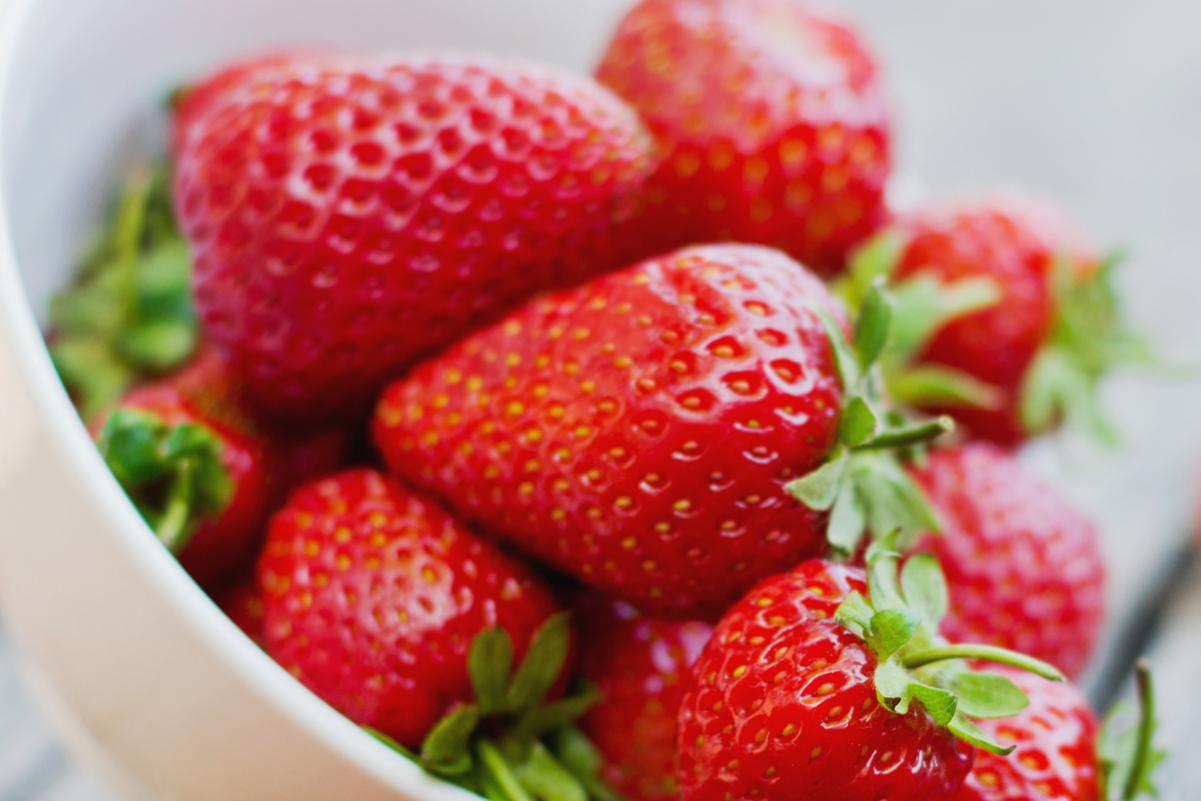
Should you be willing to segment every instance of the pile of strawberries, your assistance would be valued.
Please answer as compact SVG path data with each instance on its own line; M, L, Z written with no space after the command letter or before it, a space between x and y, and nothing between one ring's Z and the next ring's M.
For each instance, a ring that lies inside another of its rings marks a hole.
M77 282L54 302L50 349L116 478L181 564L276 661L326 702L429 771L497 801L600 801L1133 799L1146 790L1155 761L1148 681L1138 722L1120 719L1104 738L1083 696L1064 680L1087 667L1103 622L1105 572L1093 525L1016 461L1015 448L1066 423L1110 437L1093 392L1111 366L1146 359L1146 346L1121 328L1105 261L1052 206L1001 195L896 211L887 204L891 119L873 54L853 27L786 0L643 0L622 20L593 79L486 57L283 52L234 65L173 96L169 167L136 170Z

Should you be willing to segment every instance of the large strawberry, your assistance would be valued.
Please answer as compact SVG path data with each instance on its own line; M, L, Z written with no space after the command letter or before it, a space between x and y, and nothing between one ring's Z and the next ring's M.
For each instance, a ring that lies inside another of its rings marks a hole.
M813 268L828 274L841 268L848 250L884 222L883 188L890 169L889 115L872 55L861 37L848 25L790 0L644 0L623 19L597 71L598 79L639 109L664 150L661 165L649 183L642 256L689 244L729 239L778 246Z
M605 269L610 230L650 167L650 142L633 112L596 83L545 69L468 57L358 57L334 55L282 55L232 67L183 95L174 136L176 210L194 252L196 303L207 334L229 352L257 402L278 415L303 420L350 411L370 401L373 390L416 357L441 348L540 289L568 285Z
M1031 674L1006 668L997 669L1025 693L1030 705L1011 719L981 721L981 728L1000 742L1014 746L1014 752L1007 758L979 750L971 771L955 801L1131 801L1146 794L1157 795L1150 778L1163 755L1153 747L1154 714L1150 675L1144 664L1137 670L1141 711L1133 726L1121 707L1112 714L1100 732L1094 713L1082 693L1070 684L1049 682Z
M533 302L497 325L465 340L386 389L377 411L373 436L391 470L445 499L451 506L529 553L599 589L609 591L650 614L713 619L763 576L824 551L828 509L837 497L856 496L835 510L841 543L859 536L865 517L838 513L868 508L875 533L932 523L909 480L881 448L896 441L865 400L861 364L869 366L887 328L886 303L871 304L856 332L860 355L851 354L833 317L841 314L818 279L778 251L752 246L723 245L686 249L601 278L583 287ZM815 473L818 486L800 494L810 506L800 505L785 488L791 481Z
M853 268L855 282L863 287L881 273L890 273L897 286L899 333L888 369L892 394L925 410L950 413L974 436L1012 447L1065 421L1108 439L1113 437L1095 405L1095 391L1100 378L1116 364L1148 360L1147 346L1121 327L1110 279L1114 261L1099 259L1062 212L1046 203L1016 196L998 196L924 208L902 218L895 227L860 253Z
M1051 666L990 646L948 645L934 633L947 598L935 560L925 555L909 559L898 577L898 558L878 542L868 550L868 571L815 559L760 584L724 616L696 665L681 702L678 735L680 789L682 801L720 801L731 798L769 798L784 801L951 801L972 765L975 746L1002 754L1010 750L994 743L970 719L1012 716L1026 704L1020 690L1002 676L970 670L962 658L988 658L1060 678Z
M676 721L681 693L689 670L709 638L713 627L700 621L672 622L647 618L622 601L608 601L590 594L575 604L577 628L586 635L581 646L579 673L598 689L602 699L578 723L603 756L605 763L600 775L631 801L673 801L677 798L675 744Z
M941 519L942 534L925 538L919 546L939 557L950 586L951 608L941 627L949 639L988 642L1026 653L1056 665L1068 676L1078 676L1088 664L1104 621L1105 569L1097 534L1091 522L1047 485L1030 476L1014 457L989 444L973 444L959 449L935 451L914 475Z
M225 363L212 349L205 349L189 367L170 378L135 388L91 424L94 437L111 470L165 545L197 581L208 586L251 556L259 543L268 516L295 485L338 467L346 453L346 434L337 428L298 436L265 428L247 414L242 396Z

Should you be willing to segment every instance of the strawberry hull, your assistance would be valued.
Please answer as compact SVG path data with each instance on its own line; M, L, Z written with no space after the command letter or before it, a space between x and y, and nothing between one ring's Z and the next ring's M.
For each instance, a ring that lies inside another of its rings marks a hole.
M783 485L820 465L834 444L841 392L828 340L814 308L840 313L820 281L781 253L751 246L715 246L685 250L600 279L582 288L534 302L501 323L465 341L388 388L377 409L373 436L391 471L443 498L450 506L525 552L652 614L700 618L718 616L757 580L822 551L826 516L805 507L784 492Z

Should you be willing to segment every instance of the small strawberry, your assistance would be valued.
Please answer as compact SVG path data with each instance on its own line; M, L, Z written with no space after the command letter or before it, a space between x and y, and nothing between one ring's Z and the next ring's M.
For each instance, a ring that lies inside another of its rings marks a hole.
M345 433L336 429L297 436L265 429L247 414L239 391L230 378L226 362L208 348L188 367L173 377L132 389L112 410L96 418L91 427L100 450L113 473L158 536L199 584L209 585L252 556L260 541L268 516L295 485L340 465L346 449Z
M369 469L356 469L304 486L272 520L258 570L265 606L265 636L268 653L317 694L356 722L383 732L406 746L417 746L447 710L472 698L467 655L477 634L497 626L505 630L522 653L535 630L558 611L550 593L532 571L471 534L438 507Z
M721 620L692 672L681 703L678 737L681 801L719 801L730 798L803 799L807 801L948 801L954 798L970 768L976 747L1003 754L1010 749L996 745L970 718L1007 717L1021 710L1027 702L1019 689L1001 675L974 672L961 660L982 658L1018 666L1061 680L1054 668L1015 653L978 645L948 645L934 633L947 598L936 561L928 556L912 557L898 574L899 556L886 550L891 544L880 540L868 549L868 570L812 560L757 586Z
M896 350L886 362L892 395L923 409L951 414L975 437L1012 447L1065 421L1090 430L1105 441L1113 436L1096 407L1095 392L1099 380L1116 365L1150 360L1147 345L1121 327L1111 278L1115 260L1100 260L1062 213L1050 205L1029 199L998 197L927 208L901 219L897 226L860 252L853 267L854 281L862 287L884 272L892 275L898 302Z
M835 303L818 279L778 251L754 246L723 245L685 249L534 302L421 366L386 390L377 409L373 437L391 471L439 496L457 511L528 553L653 615L713 619L757 581L786 565L824 552L828 510L837 497L853 496L835 510L840 544L857 539L867 521L878 535L899 527L914 533L934 522L908 477L884 449L914 436L914 429L897 430L865 400L868 370L888 328L888 311L882 296L864 314L856 332L857 355L844 342ZM815 471L816 478L798 491L809 506L799 504L785 485ZM937 425L916 431L917 440L942 431Z
M611 786L632 801L673 801L677 798L675 744L677 711L687 673L711 635L712 627L700 621L672 622L647 619L623 601L611 602L589 594L576 604L578 629L585 634L578 672L599 690L602 700L579 720L579 726L605 758L601 775Z
M1088 664L1104 622L1105 570L1097 532L1089 521L1048 486L1028 475L1016 458L989 444L974 444L958 449L933 451L926 465L912 472L943 524L941 535L926 537L918 547L937 555L950 583L950 612L942 623L942 632L953 641L980 641L1014 649L1056 665L1068 676L1078 676Z
M1082 693L1072 685L1049 682L1037 676L1004 668L997 669L1025 693L1031 704L1011 719L981 721L981 728L998 741L1015 746L1012 756L1004 758L978 750L972 770L954 801L1131 801L1144 795L1156 796L1150 777L1163 755L1153 747L1154 714L1150 675L1145 665L1140 665L1137 673L1141 703L1140 718L1133 727L1120 707L1111 715L1100 734L1094 713Z
M593 82L549 70L466 57L373 58L331 55L283 55L232 67L182 95L174 135L176 209L196 260L196 304L207 334L228 352L255 399L274 414L298 420L349 412L368 402L379 385L419 356L436 351L541 289L570 285L611 266L604 257L613 223L627 214L627 201L650 168L650 142L632 110Z
M824 275L842 268L848 250L886 221L882 192L890 170L889 114L872 54L860 35L847 24L788 0L643 0L623 19L598 69L597 78L639 110L664 150L661 165L649 182L642 257L689 244L725 240L759 243L781 248Z

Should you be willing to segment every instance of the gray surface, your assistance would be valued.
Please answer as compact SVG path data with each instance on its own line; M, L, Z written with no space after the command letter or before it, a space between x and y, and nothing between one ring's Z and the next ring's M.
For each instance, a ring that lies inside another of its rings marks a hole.
M1131 316L1175 357L1201 364L1201 200L1201 4L1181 0L844 0L833 4L854 13L882 51L898 115L900 171L905 177L899 188L907 195L1018 185L1037 188L1066 204L1098 243L1128 246L1133 253L1123 276ZM1128 442L1119 454L1101 455L1084 448L1036 447L1026 456L1031 467L1060 485L1099 521L1110 566L1114 631L1131 624L1131 610L1156 589L1189 526L1201 446L1201 384L1118 379L1106 390ZM0 801L24 799L100 800L108 796L71 767L19 686L7 641L0 636ZM1201 580L1194 577L1189 591L1173 605L1152 655L1160 676L1164 735L1179 755L1201 743L1201 695L1193 688L1201 661ZM1180 756L1164 769L1165 799L1193 798L1201 777L1199 762Z

